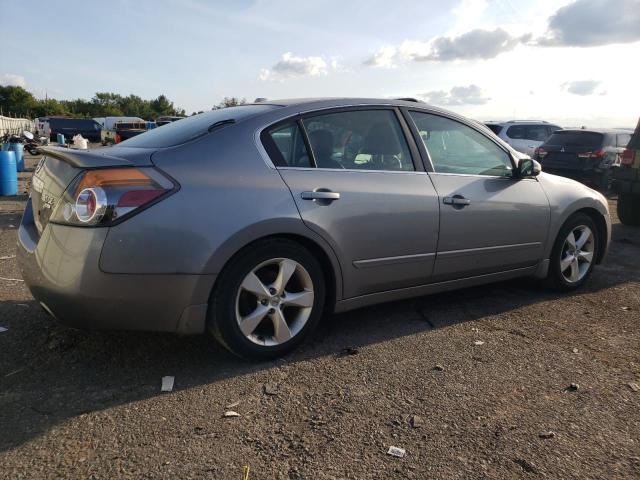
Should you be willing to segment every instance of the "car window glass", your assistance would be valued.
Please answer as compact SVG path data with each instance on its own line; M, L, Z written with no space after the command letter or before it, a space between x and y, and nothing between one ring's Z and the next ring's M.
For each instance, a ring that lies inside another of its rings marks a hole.
M506 133L507 136L512 139L524 139L525 137L525 126L523 125L516 125L518 126L513 126L509 127Z
M312 167L302 133L297 122L291 122L268 129L266 136L263 136L263 143L274 164L278 166L301 167Z
M441 173L471 174L475 175L512 176L512 165L509 155L486 136L463 124L440 116L419 112L410 112L430 157L435 171Z
M630 142L631 136L630 134L618 134L617 137L617 146L623 148L627 147L628 143Z
M548 131L546 126L542 125L527 125L526 128L526 139L543 142L548 136Z
M308 135L310 145L318 168L337 168L371 170L414 171L414 166L409 148L395 112L391 110L354 110L315 116L304 120L304 125Z
M576 146L580 147L583 146L593 148L602 146L604 138L602 133L582 131L559 130L552 134L552 136L546 141L546 145L561 146Z

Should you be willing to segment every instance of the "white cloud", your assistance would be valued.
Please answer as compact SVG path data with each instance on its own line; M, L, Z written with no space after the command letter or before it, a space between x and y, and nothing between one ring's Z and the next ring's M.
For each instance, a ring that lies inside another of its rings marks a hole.
M628 43L640 41L640 0L578 0L559 9L549 18L547 34L538 40L538 44L545 46L571 46L584 47L622 43Z
M467 86L458 86L454 87L449 91L432 91L417 95L424 100L428 103L441 106L483 105L491 100L479 86L472 84Z
M329 68L337 67L338 63L336 59L332 59L330 67L322 57L316 56L303 57L295 56L291 52L283 53L281 60L279 61L269 69L261 69L259 79L263 81L276 80L282 80L295 77L312 76L326 75Z
M596 89L601 83L600 81L590 80L581 80L577 81L564 82L561 86L561 88L569 93L576 95L585 96L592 95L596 93ZM605 92L599 92L600 95L606 94L606 90Z
M396 47L392 46L386 46L381 48L376 52L369 58L363 62L364 65L382 68L393 68L397 67L395 58L397 53Z
M380 49L364 62L364 65L385 68L396 68L399 64L413 61L437 61L442 62L460 60L490 59L515 48L518 44L525 43L530 40L531 35L513 36L503 29L498 28L493 30L474 29L456 37L436 37L428 42L412 40L406 40L398 46L386 46Z
M19 75L13 74L0 74L0 85L7 86L15 86L24 87L26 86L26 82L24 77Z

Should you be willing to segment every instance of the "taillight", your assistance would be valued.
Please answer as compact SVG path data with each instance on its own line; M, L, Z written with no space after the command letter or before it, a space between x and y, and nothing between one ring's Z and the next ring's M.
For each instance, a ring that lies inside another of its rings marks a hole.
M545 157L548 153L545 149L541 147L537 147L534 152L534 156L535 156L541 159Z
M604 158L607 154L607 152L603 149L597 149L599 150L585 152L577 154L578 158Z
M111 169L88 170L77 177L69 186L56 206L50 221L63 224L89 226L108 226L136 213L144 207L148 206L162 197L176 190L177 186L158 171L152 168L109 168Z
M117 144L121 142L121 138L120 134L116 133L115 136L115 143Z
M635 152L635 150L629 149L624 149L624 150L621 157L621 166L632 166L634 162Z

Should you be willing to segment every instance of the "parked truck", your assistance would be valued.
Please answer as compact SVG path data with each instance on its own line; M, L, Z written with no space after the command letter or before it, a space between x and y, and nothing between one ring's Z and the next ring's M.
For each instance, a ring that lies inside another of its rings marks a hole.
M615 169L613 187L618 194L617 213L621 222L626 225L640 226L640 119L636 128L628 144L622 154L621 162L619 168Z

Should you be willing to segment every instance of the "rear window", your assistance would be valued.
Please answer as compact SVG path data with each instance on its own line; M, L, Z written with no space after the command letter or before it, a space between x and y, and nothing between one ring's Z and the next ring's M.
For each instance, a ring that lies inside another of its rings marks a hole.
M210 127L220 122L227 121L239 121L280 107L273 105L263 104L261 105L250 105L226 108L211 111L185 118L165 125L160 128L153 129L120 143L120 146L146 148L164 148L181 144L194 139L207 133Z
M498 135L501 131L503 127L499 125L491 124L485 124L485 126L491 130L494 134Z
M567 130L554 132L551 136L545 143L549 145L566 146L577 146L600 147L603 142L603 134L595 132L584 132L568 131Z
M617 137L617 146L619 147L626 148L629 143L631 139L631 134L618 134Z

